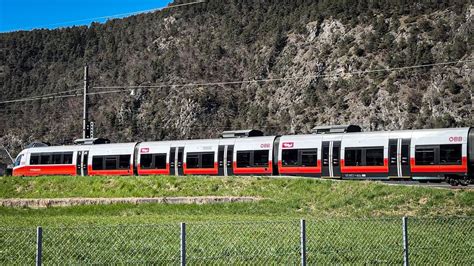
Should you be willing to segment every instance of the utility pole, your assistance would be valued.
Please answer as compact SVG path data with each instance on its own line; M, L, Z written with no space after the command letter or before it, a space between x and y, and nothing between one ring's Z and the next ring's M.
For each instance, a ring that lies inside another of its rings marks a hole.
M84 68L84 82L83 101L83 139L91 138L90 137L90 128L88 120L88 111L87 100L88 80L88 67L87 64Z

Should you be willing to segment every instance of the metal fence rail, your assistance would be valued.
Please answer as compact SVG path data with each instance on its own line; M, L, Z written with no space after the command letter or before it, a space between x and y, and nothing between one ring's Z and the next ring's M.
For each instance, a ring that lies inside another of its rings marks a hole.
M33 265L86 264L148 264L171 265L217 265L230 264L237 265L290 264L310 265L319 264L442 264L471 265L474 260L474 217L464 218L326 219L259 222L203 222L143 225L24 228L0 228L0 265Z

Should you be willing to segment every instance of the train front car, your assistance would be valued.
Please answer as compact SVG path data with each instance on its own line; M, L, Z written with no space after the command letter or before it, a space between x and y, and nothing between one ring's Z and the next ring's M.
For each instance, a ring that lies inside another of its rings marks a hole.
M29 176L52 175L76 175L76 163L75 165L77 146L54 146L52 147L41 147L29 148L22 151L17 157L14 164L13 173L14 176Z
M13 170L12 175L15 176L24 176L24 172L26 171L27 164L27 160L26 158L28 153L28 149L25 149L20 152L16 158L13 166Z

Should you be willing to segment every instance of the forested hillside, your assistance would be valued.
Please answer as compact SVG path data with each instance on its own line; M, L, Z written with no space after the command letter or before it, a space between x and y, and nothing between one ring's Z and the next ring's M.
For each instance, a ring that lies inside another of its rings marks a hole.
M90 119L96 122L96 133L113 141L150 140L207 137L214 137L224 129L258 128L270 134L307 133L315 125L355 123L368 130L446 127L474 125L472 62L387 72L355 73L368 70L463 60L474 60L473 48L474 8L471 1L423 1L291 0L281 1L210 0L202 4L108 21L104 24L95 23L88 27L25 31L0 34L0 101L82 88L83 66L89 64L91 86L117 86L202 83L243 80L284 79L279 81L205 86L171 86L90 96ZM0 143L16 151L29 142L40 140L56 144L66 143L81 136L82 97L71 97L0 105ZM91 88L91 92L108 90Z

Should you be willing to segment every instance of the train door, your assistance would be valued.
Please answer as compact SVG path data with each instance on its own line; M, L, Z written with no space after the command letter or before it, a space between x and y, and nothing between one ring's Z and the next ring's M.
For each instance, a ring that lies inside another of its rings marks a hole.
M225 145L219 145L218 148L218 174L219 176L223 176L227 175L225 173L226 164L225 163L224 157L227 157L224 155L224 151L226 147Z
M399 138L397 139L389 139L389 178L410 178L411 174L410 167L410 149L411 139L403 139Z
M79 151L77 152L76 161L76 175L81 176L87 176L88 174L88 151L86 150L84 151Z
M218 158L219 168L218 175L225 176L233 175L233 170L232 166L233 160L233 145L220 145L218 149Z
M339 178L341 177L340 158L341 141L332 141L332 148L330 148L330 152L332 149L332 157L333 177L335 178Z
M171 147L170 150L170 175L174 175L178 176L179 175L183 175L183 161L184 147Z
M340 178L341 174L340 167L340 155L341 141L322 141L322 177L331 178Z
M176 175L177 172L175 166L176 166L175 162L176 158L176 149L175 147L171 147L170 150L169 161L170 171L170 175Z
M227 176L231 176L234 174L233 171L233 157L234 145L226 145L225 148L224 154L225 158L224 161L226 162L224 170L225 170L225 175Z

